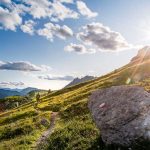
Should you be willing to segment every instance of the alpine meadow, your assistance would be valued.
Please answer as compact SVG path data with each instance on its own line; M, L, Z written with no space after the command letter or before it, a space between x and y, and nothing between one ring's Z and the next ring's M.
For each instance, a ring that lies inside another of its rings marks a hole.
M119 0L57 0L0 0L0 150L150 150L150 45L150 15L150 1L146 0L142 1L138 0L127 1Z

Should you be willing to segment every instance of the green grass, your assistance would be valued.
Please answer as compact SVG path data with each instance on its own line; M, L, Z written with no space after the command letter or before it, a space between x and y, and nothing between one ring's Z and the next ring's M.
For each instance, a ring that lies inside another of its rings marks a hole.
M87 149L91 147L96 139L99 135L99 132L92 121L90 116L89 115L85 115L81 117L77 117L77 116L72 119L67 120L62 120L59 122L59 126L57 127L55 132L50 136L49 140L49 144L45 149L49 150L60 149L64 150L65 149Z
M57 120L54 132L51 135L48 140L49 145L40 145L39 149L52 150L113 150L118 149L114 146L110 146L106 147L102 141L100 135L100 131L96 128L95 124L92 120L92 118L88 108L88 98L92 92L98 89L119 85L126 84L127 79L132 77L135 66L126 65L126 66L121 68L106 75L98 78L94 80L83 83L70 87L58 91L54 91L48 94L48 93L42 95L41 101L38 105L38 111L34 109L35 94L31 93L33 100L22 105L17 108L13 108L4 112L0 114L0 150L31 150L36 141L41 135L43 131L47 130L48 126L43 126L40 121L43 118L49 121L51 112L59 112L59 117ZM148 91L150 91L150 79L148 78L143 81L138 83L132 82L129 84L136 84L144 87ZM140 67L139 72L146 71Z

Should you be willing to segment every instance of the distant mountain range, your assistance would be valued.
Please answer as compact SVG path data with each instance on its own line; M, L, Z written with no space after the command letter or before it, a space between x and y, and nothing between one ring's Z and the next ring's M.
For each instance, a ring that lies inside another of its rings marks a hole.
M91 76L87 76L89 75L85 76L81 78L76 78L72 81L66 86L64 87L69 87L77 84L91 80L95 79L97 77Z
M20 91L21 94L23 95L27 95L29 92L34 91L40 91L40 89L29 87L27 88L26 88Z
M3 88L0 89L0 99L10 96L23 96L28 94L29 92L34 91L40 91L40 89L29 87L28 88L22 89L17 89Z

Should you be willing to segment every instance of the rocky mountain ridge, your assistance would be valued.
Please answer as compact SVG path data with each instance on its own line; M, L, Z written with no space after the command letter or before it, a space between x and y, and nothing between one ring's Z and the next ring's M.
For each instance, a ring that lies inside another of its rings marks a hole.
M81 78L76 78L66 86L64 87L68 87L81 83L91 80L95 79L97 77L86 75L88 76L85 76Z

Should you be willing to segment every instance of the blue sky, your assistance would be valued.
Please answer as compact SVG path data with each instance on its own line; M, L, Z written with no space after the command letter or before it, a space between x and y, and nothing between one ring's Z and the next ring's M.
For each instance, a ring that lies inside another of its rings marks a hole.
M107 0L73 0L56 0L52 1L46 0L32 0L28 1L24 0L0 0L0 87L22 87L30 86L47 89L57 89L61 88L75 77L80 77L86 75L90 75L99 76L109 72L129 62L132 57L136 54L140 46L149 45L150 37L150 15L150 0L139 1L141 0L117 0L113 1Z

